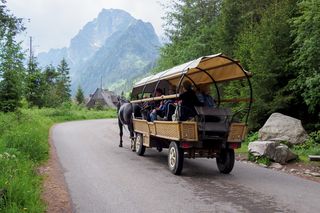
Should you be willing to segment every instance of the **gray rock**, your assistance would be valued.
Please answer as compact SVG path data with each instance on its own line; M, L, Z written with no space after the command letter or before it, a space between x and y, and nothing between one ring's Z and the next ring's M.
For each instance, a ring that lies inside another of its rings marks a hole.
M274 155L275 156L271 159L277 162L281 164L284 164L289 161L297 158L297 154L296 156L286 145L280 144L280 145L276 147Z
M300 120L284 115L280 113L273 113L269 118L262 128L259 131L259 140L266 141L286 141L291 144L300 144L304 142L307 138L308 136L302 125Z
M287 146L274 141L255 141L248 144L248 152L255 156L265 156L277 163L284 164L289 161L297 158L297 154L296 156Z
M271 158L271 160L274 156L275 151L276 147L279 143L272 141L255 141L249 143L248 148L249 153L253 154L255 156L266 156Z
M296 169L290 169L290 172L293 173L297 173L299 171Z
M312 172L309 174L315 177L320 177L320 173L316 172Z
M310 175L311 173L312 172L308 169L304 171L304 174L306 174Z
M281 164L277 163L271 163L269 167L270 168L279 169L279 170L283 168L283 166Z

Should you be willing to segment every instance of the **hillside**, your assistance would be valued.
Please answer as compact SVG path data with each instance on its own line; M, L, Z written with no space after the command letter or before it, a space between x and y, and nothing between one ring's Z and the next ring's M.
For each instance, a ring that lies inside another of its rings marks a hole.
M124 90L128 90L133 79L138 76L144 74L152 68L158 56L158 51L160 43L152 25L148 23L136 19L126 12L122 10L114 9L103 9L95 19L87 23L71 41L69 46L61 49L52 49L48 52L39 54L38 59L41 66L45 66L49 64L57 65L63 57L65 57L71 69L70 74L72 81L72 88L73 92L80 84L87 95L100 86L102 80L103 87L112 89L119 93Z

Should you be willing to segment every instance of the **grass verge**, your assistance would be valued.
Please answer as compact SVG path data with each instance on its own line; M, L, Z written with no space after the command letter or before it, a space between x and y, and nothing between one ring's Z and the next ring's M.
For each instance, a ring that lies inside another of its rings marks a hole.
M66 121L105 118L111 118L116 116L116 110L97 111L89 110L72 106L55 109L23 109L14 113L0 113L0 212L12 213L21 212L31 212L33 213L44 212L46 207L41 200L42 178L37 174L36 169L49 158L49 153L48 137L50 127L55 123Z

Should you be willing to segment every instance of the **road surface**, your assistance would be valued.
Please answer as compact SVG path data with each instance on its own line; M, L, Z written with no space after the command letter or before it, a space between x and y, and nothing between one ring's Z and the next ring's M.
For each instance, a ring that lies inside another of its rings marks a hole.
M56 125L52 130L52 141L57 150L59 159L64 171L65 178L72 200L74 211L80 213L103 212L120 213L156 213L160 212L177 213L199 212L203 213L214 212L320 212L320 184L284 173L263 168L247 163L237 162L231 174L225 175L219 173L214 159L186 159L181 177L171 174L167 167L167 149L160 153L153 149L147 149L144 157L135 155L130 149L128 134L124 138L124 148L118 148L119 141L117 120L99 120L71 122Z

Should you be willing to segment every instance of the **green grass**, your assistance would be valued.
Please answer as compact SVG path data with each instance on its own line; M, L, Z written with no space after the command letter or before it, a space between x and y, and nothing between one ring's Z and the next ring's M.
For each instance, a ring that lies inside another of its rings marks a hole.
M251 134L250 132L244 141L241 145L241 148L234 150L237 152L235 153L244 154L248 154L248 147L249 143L254 141L257 140L258 140L258 132L251 132Z
M40 212L44 212L46 207L40 198L42 187L42 178L36 173L36 169L48 159L49 155L48 135L50 127L55 123L66 121L90 119L109 118L116 117L116 110L99 111L89 110L76 106L69 105L56 109L22 109L15 113L0 113L0 190L6 189L5 197L0 197L0 212L16 213L17 212L30 212L35 213Z
M308 162L309 160L308 155L320 155L320 130L316 131L309 134L309 138L307 140L304 144L294 146L291 148L293 152L299 156L299 160L303 162Z

